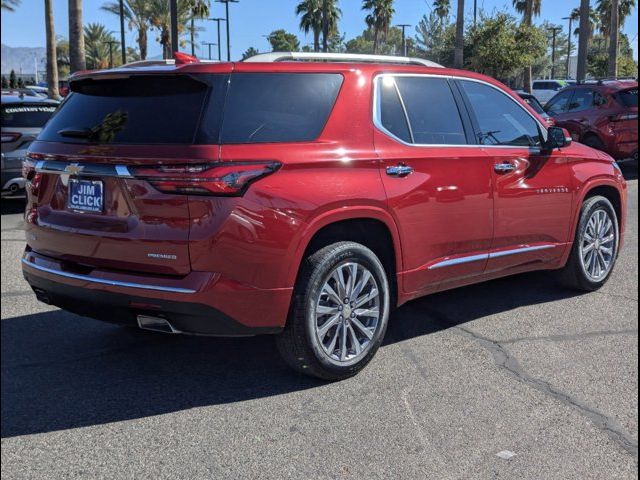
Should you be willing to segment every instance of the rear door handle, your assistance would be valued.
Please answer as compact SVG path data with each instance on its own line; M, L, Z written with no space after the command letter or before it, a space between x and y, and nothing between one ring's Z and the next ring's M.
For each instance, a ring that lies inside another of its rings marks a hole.
M495 172L500 173L508 173L512 172L516 169L516 165L515 165L511 163L504 162L506 163L500 163L495 165L494 168Z
M386 168L386 174L390 176L399 177L405 177L412 173L413 173L414 169L410 166L403 164L399 164L394 166L390 166Z

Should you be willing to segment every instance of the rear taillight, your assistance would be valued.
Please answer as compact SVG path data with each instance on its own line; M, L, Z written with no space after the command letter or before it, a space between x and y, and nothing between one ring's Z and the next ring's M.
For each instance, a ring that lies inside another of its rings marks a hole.
M135 177L146 180L156 189L165 193L204 195L238 196L243 194L251 183L276 171L282 164L274 161L233 161L208 164L182 165L164 165L152 167L134 167L130 168Z
M14 132L2 132L0 136L1 139L1 143L9 143L17 141L22 135L20 134L22 133Z

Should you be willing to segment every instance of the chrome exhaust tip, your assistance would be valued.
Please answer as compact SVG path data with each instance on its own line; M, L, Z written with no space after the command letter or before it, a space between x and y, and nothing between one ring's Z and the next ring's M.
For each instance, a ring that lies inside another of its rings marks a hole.
M153 331L165 333L178 334L182 333L181 331L173 327L169 321L163 318L145 315L137 315L137 322L140 329Z

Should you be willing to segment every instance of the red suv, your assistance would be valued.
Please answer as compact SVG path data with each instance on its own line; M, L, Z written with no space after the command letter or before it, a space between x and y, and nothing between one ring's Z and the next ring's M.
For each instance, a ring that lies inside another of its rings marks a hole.
M617 160L633 159L637 164L638 156L638 81L617 80L582 84L564 89L549 101L545 107L546 112L555 119L556 125L567 129L574 140L579 141L589 146L608 153Z
M31 147L25 171L29 195L26 213L26 248L22 262L24 275L40 300L79 314L151 330L202 335L277 334L277 344L286 361L301 372L327 379L340 379L355 374L369 362L383 340L391 309L425 294L523 272L555 268L569 285L584 290L597 290L609 278L622 243L627 198L625 181L610 156L572 141L564 129L550 126L511 91L493 79L470 72L445 69L426 61L401 58L273 54L238 63L203 63L183 60L174 65L146 64L78 75L71 80L71 93Z

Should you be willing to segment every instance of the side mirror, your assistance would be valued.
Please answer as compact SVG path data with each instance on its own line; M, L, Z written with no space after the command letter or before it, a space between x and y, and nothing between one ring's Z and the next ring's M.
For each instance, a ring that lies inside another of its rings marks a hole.
M547 129L548 135L547 140L545 145L547 150L551 151L559 148L568 147L572 142L572 137L566 129L556 126L552 126Z

